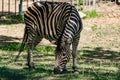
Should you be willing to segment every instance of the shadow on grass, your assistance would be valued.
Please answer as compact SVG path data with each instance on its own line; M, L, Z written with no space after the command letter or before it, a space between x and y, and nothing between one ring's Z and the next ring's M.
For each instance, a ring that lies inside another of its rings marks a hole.
M0 67L0 79L5 80L25 80L26 77L24 72L25 71L16 69L12 69L5 67Z
M5 67L0 67L0 79L5 80L28 80L35 79L39 79L49 76L51 73L52 75L52 70L46 69L43 68L45 67L40 67L34 70L30 71L27 70L29 69L12 69Z
M15 41L19 41L23 38L19 38L8 36L6 36L0 35L0 49L6 51L19 51L19 50L21 43ZM45 52L45 53L49 52L53 52L55 47L53 46L48 46L50 45L46 46L42 45L40 46L36 46L38 47L34 49L35 53L41 52ZM25 49L26 51L26 46ZM46 53L45 55L47 55Z
M99 74L99 73L90 72L86 71L84 74L82 73L75 75L77 74L70 73L66 74L62 74L58 76L55 77L56 80L119 80L120 78L119 79L120 75L118 76L119 73L103 73Z
M19 40L20 42L21 38L19 38L7 36L0 35L0 49L6 51L18 51L19 49L20 43L16 42L13 41Z
M90 49L90 48L83 49L82 51L84 54L82 56L83 58L89 61L90 60L98 59L102 59L115 60L120 61L120 52L119 51L117 52L118 51L105 50L101 47L97 47L91 50ZM79 52L81 52L80 50Z
M102 72L100 74L98 70L94 70L94 71L87 68L83 69L85 70L83 74L82 71L83 73L82 68L77 68L80 70L81 70L79 74L75 74L71 72L73 71L69 71L68 73L60 74L54 74L52 70L47 67L48 68L44 68L47 66L45 65L41 65L41 68L40 66L35 69L36 70L28 71L28 69L12 69L5 67L0 68L0 79L5 80L41 80L39 79L46 80L70 80L74 79L77 80L75 79L79 80L77 79L84 80L119 80L120 74L120 73L112 73L114 72L110 73L106 73Z
M88 79L93 80L119 80L120 75L120 71L116 71L116 72L105 69L100 69L102 68L97 69L99 68L93 68L95 67L91 68L84 67L84 69L82 68L77 68L80 70L80 74L84 76L84 77L88 77ZM91 65L92 65L92 64L91 63ZM103 64L103 66L104 66L104 65Z
M8 41L21 40L21 38L19 38L8 36L0 35L0 42L4 42L7 41L8 43Z
M34 55L35 63L37 64L35 64L37 68L36 69L32 71L28 71L28 69L23 68L28 66L24 65L22 64L27 62L25 62L25 56L22 56L21 61L20 59L17 63L13 63L15 64L9 62L11 60L10 57L13 58L13 55L3 54L0 58L0 79L11 80L34 80L32 79L38 80L40 79L49 80L53 79L54 80L58 79L61 80L81 79L86 80L110 80L108 79L115 80L119 80L120 75L120 71L117 71L115 72L111 70L108 70L113 72L106 72L108 71L107 69L95 68L94 69L92 68L84 67L84 69L80 66L78 68L78 69L80 72L80 74L76 75L72 73L71 66L70 69L68 67L69 72L65 74L61 74L57 75L53 74L54 60L54 53L50 53L42 55L39 54L36 53L38 53L43 49L44 49L47 51L52 51L54 50L49 50L53 48L47 47L39 48L38 46ZM104 49L100 47L95 47L97 48L92 49L89 47L87 48L83 48L83 50L78 53L83 52L82 57L82 58L77 60L82 61L82 60L86 61L82 63L86 65L87 62L92 62L93 60L95 65L92 64L94 63L89 63L89 65L93 65L94 67L98 67L99 64L97 60L98 58L101 62L103 59L111 61L115 61L118 68L119 67L120 67L119 60L120 62L120 52L108 50L104 50ZM16 40L21 40L18 38L5 36L1 36L0 34L0 50L7 51L18 51L20 46L20 43L16 42L13 41ZM115 64L110 64L110 66L114 65ZM15 68L14 67L14 66L18 67L17 69ZM13 64L13 66L12 68L11 63ZM80 62L78 65L82 65L81 64ZM103 66L104 68L104 64L100 66ZM22 68L18 68L22 66ZM43 53L42 54L44 53L44 50L43 51ZM7 57L7 58L5 57L6 55ZM4 62L5 60L6 62L6 63ZM109 63L111 63L110 61ZM108 65L107 67L109 67ZM47 57L48 56L50 57ZM10 66L7 66L8 65Z
M7 25L16 24L23 23L25 22L21 22L15 19L9 19L7 20L0 20L0 25Z

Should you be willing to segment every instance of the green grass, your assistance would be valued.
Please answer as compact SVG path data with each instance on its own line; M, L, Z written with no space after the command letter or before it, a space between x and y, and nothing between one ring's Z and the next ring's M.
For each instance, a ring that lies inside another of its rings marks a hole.
M55 47L47 46L37 46L34 51L34 60L36 69L31 71L29 71L26 65L26 56L27 58L26 48L25 50L22 54L17 62L14 62L13 60L15 56L16 52L19 48L20 44L14 43L16 44L11 43L13 44L8 44L6 47L0 48L0 79L5 80L43 80L119 80L120 74L119 76L120 65L119 60L116 59L119 58L120 52L112 51L108 50L104 50L101 48L97 48L83 47L83 49L79 51L78 52L78 59L77 57L78 62L77 63L78 69L80 73L78 74L73 74L72 71L72 59L67 65L67 69L68 67L69 72L64 74L54 74L52 70L53 70L54 66L54 53ZM80 54L80 53L84 53L85 54ZM103 54L103 58L101 57Z
M0 46L0 49L3 51L17 51L18 50L20 45L17 44L19 43L9 42L11 43L7 43L5 44Z
M98 28L98 26L94 24L94 25L91 26L92 31L96 31Z
M17 62L14 62L14 59L18 52L20 45L20 43L16 42L13 41L16 40L21 40L21 38L17 38L10 36L0 35L1 40L0 43L0 80L120 80L120 48L119 44L120 40L119 38L120 34L120 30L119 26L115 26L101 27L98 25L94 24L93 23L91 27L87 27L83 29L81 36L80 46L78 47L77 58L77 66L80 73L78 74L73 74L72 71L72 58L70 61L67 65L68 71L68 73L62 74L54 74L53 72L55 60L55 55L54 53L55 47L51 46L42 46L38 45L34 50L34 55L33 53L36 70L29 71L27 65L26 66L27 60L27 46L25 49L21 54Z
M23 16L21 15L7 15L6 18L8 19L12 19L16 20L20 22L23 22Z
M102 15L97 13L95 10L91 10L93 11L83 11L84 14L86 14L85 19L96 18L97 17L101 17Z
M75 7L77 4L78 6L83 5L83 0L78 0L78 3L76 0L74 3Z
M24 16L18 15L6 15L5 18L7 19L4 20L0 19L0 25L7 24L7 25L14 24L23 23L24 22L23 17Z

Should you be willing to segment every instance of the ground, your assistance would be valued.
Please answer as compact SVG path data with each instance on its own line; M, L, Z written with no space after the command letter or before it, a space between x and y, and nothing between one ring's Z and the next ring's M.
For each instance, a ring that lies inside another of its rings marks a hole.
M54 52L55 46L44 39L38 46L35 50L34 53L34 58L36 69L32 71L29 72L26 65L26 48L25 50L22 54L17 62L14 62L13 60L15 56L18 52L19 46L22 40L25 25L23 23L13 24L4 24L0 25L0 74L0 79L5 80L9 79L10 80L14 80L18 79L23 80L39 79L44 80L57 80L55 79L62 80L70 79L77 80L120 80L120 17L119 13L115 13L118 15L114 16L112 12L109 14L111 12L105 13L107 14L101 13L103 16L95 18L86 19L82 19L83 25L83 29L81 33L81 38L78 46L77 59L77 63L78 69L81 73L78 75L73 74L71 68L72 64L72 60L68 63L67 67L70 72L66 73L67 74L54 75L52 71L54 66ZM42 47L39 46L42 45ZM105 10L106 11L107 7ZM111 15L113 16L108 16Z

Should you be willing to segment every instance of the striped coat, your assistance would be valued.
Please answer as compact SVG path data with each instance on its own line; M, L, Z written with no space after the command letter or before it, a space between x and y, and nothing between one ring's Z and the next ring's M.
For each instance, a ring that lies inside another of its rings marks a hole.
M34 67L32 54L33 52L34 47L40 42L42 38L45 38L49 40L50 41L55 41L57 46L55 54L56 54L55 65L55 69L54 71L58 73L62 72L70 58L70 44L72 44L73 48L72 54L73 58L73 66L74 72L76 69L76 52L79 41L80 35L80 33L82 29L82 23L80 17L76 8L72 5L68 3L64 2L48 2L40 1L32 4L27 10L24 15L24 20L26 25L25 27L25 31L23 41L20 50L19 54L22 52L26 42L28 46L28 64L29 68L33 68ZM18 54L17 58L19 56Z

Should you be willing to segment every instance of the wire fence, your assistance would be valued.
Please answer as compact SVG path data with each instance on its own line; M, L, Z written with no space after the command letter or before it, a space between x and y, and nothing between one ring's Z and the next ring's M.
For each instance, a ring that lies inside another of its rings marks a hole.
M118 0L83 0L83 9L86 10L96 10L96 7L100 7L102 2L102 5L108 3L113 2L115 6L116 5L119 5L120 3L120 1Z
M0 3L0 16L9 15L9 14L13 14L17 15L19 12L20 0L1 0ZM30 4L33 3L33 0L23 0L22 5L23 9L22 7L22 11L25 11Z
M118 4L119 2L119 0L21 0L22 2L22 4L20 5L21 1L20 3L20 0L1 0L0 3L0 16L12 14L16 14L14 15L19 14L20 9L22 11L21 12L21 13L25 11L29 5L30 6L33 2L38 1L54 1L52 2L56 1L54 2L58 1L69 2L72 4L78 3L77 4L77 8L79 8L79 6L82 6L84 10L89 9L89 10L94 9L95 9L97 5L99 5L100 2L107 3L113 1L111 2L115 2L115 4ZM21 7L19 6L22 6L22 9L19 8ZM81 2L81 5L78 4Z
M13 12L13 10L11 11L12 7L14 7L14 12L16 14L17 11L17 3L16 2L17 2L17 0L15 0L11 2L11 0L7 0L6 2L5 0L1 0L0 5L1 5L1 9L0 9L0 15L5 15L5 14L9 14ZM13 4L13 3L15 3ZM14 5L14 6L13 6Z

